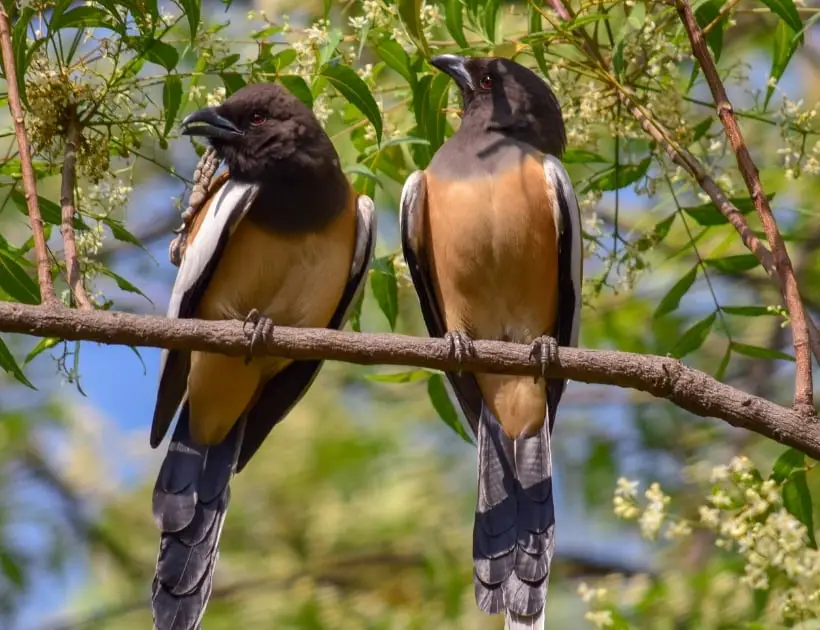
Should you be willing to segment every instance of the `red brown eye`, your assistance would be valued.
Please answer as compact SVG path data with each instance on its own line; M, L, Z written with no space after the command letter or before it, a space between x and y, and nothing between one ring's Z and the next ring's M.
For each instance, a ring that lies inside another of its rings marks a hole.
M254 112L251 117L251 124L255 126L263 124L266 120L265 116L258 112Z
M481 77L479 84L481 88L485 90L489 90L492 88L493 82L492 76L488 74Z

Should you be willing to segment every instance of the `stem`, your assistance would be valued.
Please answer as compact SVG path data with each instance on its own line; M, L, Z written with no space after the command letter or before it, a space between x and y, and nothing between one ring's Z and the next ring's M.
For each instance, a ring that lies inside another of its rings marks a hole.
M92 306L85 289L82 275L77 258L75 237L73 223L76 211L75 206L76 165L77 147L81 137L82 129L74 110L68 124L61 187L61 205L62 211L61 232L64 243L64 251L67 280L77 306L80 310L90 310Z
M31 158L31 152L24 124L24 114L21 104L10 31L9 18L4 6L0 4L0 50L4 66L8 92L8 102L14 125L20 156L23 185L28 212L32 230L37 264L37 271L41 296L41 303L48 306L55 306L59 304L54 289L44 233L44 224L41 217L36 188L36 180Z

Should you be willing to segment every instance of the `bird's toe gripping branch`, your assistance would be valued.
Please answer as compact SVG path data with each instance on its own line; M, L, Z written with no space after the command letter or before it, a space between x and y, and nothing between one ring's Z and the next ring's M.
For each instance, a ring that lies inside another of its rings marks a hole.
M530 355L530 360L534 366L540 366L540 375L534 376L534 380L537 384L539 378L546 378L546 372L548 367L557 361L558 357L558 344L555 338L544 335L537 338L531 344Z
M469 356L474 356L475 350L472 341L468 335L461 331L449 331L444 335L444 339L447 340L450 345L449 353L451 358L454 358L460 364ZM456 372L460 377L461 371L460 369Z
M249 342L248 348L245 359L246 364L250 363L253 357L254 346L261 340L264 342L270 339L274 329L274 324L271 319L261 314L256 308L250 310L243 321L243 331ZM251 329L247 329L250 325Z

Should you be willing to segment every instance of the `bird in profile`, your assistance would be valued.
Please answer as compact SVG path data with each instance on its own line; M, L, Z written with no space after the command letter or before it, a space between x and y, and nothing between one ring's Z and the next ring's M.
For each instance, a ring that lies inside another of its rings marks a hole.
M179 417L154 488L152 513L162 535L152 591L154 630L187 630L199 628L211 591L219 541L229 501L231 476L242 470L270 432L307 391L321 367L321 361L294 361L273 357L252 357L254 344L272 333L273 325L342 328L361 291L374 250L377 219L371 199L352 190L333 145L309 108L277 84L252 84L237 91L220 106L198 110L182 120L182 134L206 137L227 169L210 187L207 200L192 222L168 309L168 317L244 321L249 339L248 357L179 350L163 351L150 443L156 449L179 411Z
M449 339L455 359L463 360L472 349L473 338L531 344L533 362L541 367L541 377L448 373L448 379L478 442L478 493L473 542L475 596L478 606L488 614L504 613L506 629L543 628L555 528L552 481L551 432L566 381L542 378L548 365L556 358L558 346L577 346L582 280L582 243L578 205L570 178L560 162L567 140L559 103L549 86L534 72L511 60L440 55L430 63L453 78L460 89L464 105L459 129L439 148L426 170L413 172L404 185L400 205L402 247L430 335Z

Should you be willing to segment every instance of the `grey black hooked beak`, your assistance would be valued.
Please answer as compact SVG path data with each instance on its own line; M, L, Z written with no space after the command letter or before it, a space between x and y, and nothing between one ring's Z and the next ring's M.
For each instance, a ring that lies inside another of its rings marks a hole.
M449 54L444 54L431 59L430 62L433 66L451 76L462 90L474 90L473 82L470 74L466 67L468 59L461 56Z
M230 140L242 135L242 131L232 122L224 117L218 114L215 108L203 108L192 113L185 118L181 124L181 131L182 135L202 136L204 137L223 140Z

